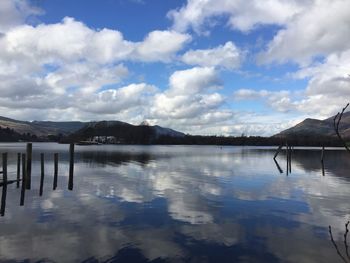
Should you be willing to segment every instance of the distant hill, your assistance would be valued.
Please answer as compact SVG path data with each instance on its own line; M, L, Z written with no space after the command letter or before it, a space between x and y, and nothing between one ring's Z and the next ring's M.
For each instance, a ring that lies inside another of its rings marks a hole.
M146 122L144 122L139 125L133 125L123 122L117 121L83 122L75 121L65 122L43 121L33 121L31 122L12 119L0 116L0 127L4 130L10 130L16 134L9 138L19 138L19 135L26 135L26 137L33 136L40 138L46 138L49 136L58 136L59 134L71 138L79 138L79 140L83 140L90 136L114 136L123 141L133 141L143 143L156 139L162 136L179 137L184 137L185 134L168 128L164 128L160 126L151 126Z
M141 125L133 125L128 123L117 121L101 121L99 122L91 122L87 124L82 128L75 132L65 138L65 140L75 142L79 141L94 140L113 140L114 143L141 144L150 144L159 138L163 136L181 138L185 137L185 134L168 128L164 128L160 126L151 126L147 124L142 123Z
M46 137L49 135L56 135L61 134L66 135L79 129L83 127L87 123L79 122L63 122L41 121L32 121L34 122L22 121L16 120L0 116L0 128L8 128L20 134L29 134L34 135L38 137Z
M276 137L283 137L304 136L316 136L331 137L336 136L334 129L333 122L334 116L324 120L310 119L306 119L300 123L273 136ZM345 138L350 138L350 112L346 112L343 116L339 128L341 135Z

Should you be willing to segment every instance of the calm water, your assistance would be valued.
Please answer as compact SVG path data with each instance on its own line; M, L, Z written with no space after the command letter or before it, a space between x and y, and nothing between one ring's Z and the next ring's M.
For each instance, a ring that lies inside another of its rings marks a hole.
M8 186L5 215L0 218L0 262L206 262L343 262L331 241L327 227L331 225L334 238L339 250L345 257L344 238L345 224L350 218L350 157L346 152L338 150L326 151L325 176L321 174L320 149L296 149L293 154L292 173L287 176L285 156L282 152L278 158L281 174L272 158L275 152L274 148L221 147L207 146L76 146L76 156L73 191L67 190L69 164L68 159L68 146L55 144L33 144L33 157L32 190L26 191L25 205L20 208L20 190L13 184ZM24 152L25 144L0 144L0 152L9 152L9 179L15 179L17 152ZM39 198L40 167L39 157L40 152L46 153L44 195ZM53 152L60 153L58 190L52 191L53 173Z

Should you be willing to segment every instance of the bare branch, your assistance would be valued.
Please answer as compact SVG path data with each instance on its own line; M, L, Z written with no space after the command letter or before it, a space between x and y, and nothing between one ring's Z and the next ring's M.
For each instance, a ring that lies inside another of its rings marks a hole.
M337 113L333 120L334 129L336 134L343 144L343 145L348 152L350 153L350 149L347 145L345 140L344 140L340 134L339 130L339 126L344 113L347 108L348 108L349 104L349 102L342 110L342 111Z

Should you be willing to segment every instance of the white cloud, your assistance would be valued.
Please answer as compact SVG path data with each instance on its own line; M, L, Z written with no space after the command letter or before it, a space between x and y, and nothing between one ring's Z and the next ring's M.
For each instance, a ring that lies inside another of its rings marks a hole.
M135 106L139 106L138 114L143 112L156 88L146 84L133 84L120 88L111 88L122 81L128 75L129 71L121 62L130 60L135 61L169 61L186 42L190 40L190 36L172 31L158 31L150 32L143 42L132 42L125 40L121 32L108 29L96 30L88 27L83 23L68 17L57 24L41 24L37 26L21 25L10 28L4 35L0 36L0 90L2 95L1 104L6 115L6 109L11 108L14 116L17 116L16 108L26 109L34 116L41 116L33 111L35 109L44 116L53 116L59 110L69 110L70 114L81 119L91 118L100 113L115 117L122 117L126 120L135 120ZM161 43L163 47L155 49L155 45ZM68 117L65 113L59 115ZM47 112L42 111L47 108Z
M305 92L306 97L298 103L298 110L309 113L317 113L321 118L325 118L337 113L344 106L349 102L350 94L350 50L340 53L335 53L328 56L323 63L303 68L293 75L297 78L310 78L309 82Z
M206 26L215 24L215 20L221 18L227 18L227 24L232 28L244 31L249 31L262 24L272 24L283 25L292 19L297 14L302 11L304 7L309 5L311 1L306 1L294 0L290 1L284 0L269 0L265 1L255 0L251 1L237 0L188 0L186 5L177 10L173 10L168 13L168 17L174 21L173 28L181 32L185 31L189 28L191 28L198 33L202 33L206 31Z
M66 17L61 23L53 24L41 24L35 27L27 25L18 26L8 31L1 40L1 44L3 48L2 57L18 58L18 56L28 59L34 59L41 63L66 62L81 60L85 60L101 64L112 63L123 60L160 61L169 61L183 46L187 42L192 38L187 34L183 34L172 31L156 31L150 32L143 42L131 42L124 39L122 33L116 30L104 29L97 31L88 27L81 22L77 21L72 18Z
M231 70L239 68L243 57L243 52L237 48L233 42L230 41L213 49L194 50L190 50L185 53L182 57L182 61L187 64L192 65L198 65L204 67L220 67Z
M78 101L78 107L83 111L100 114L114 114L129 110L135 107L146 107L149 103L150 99L149 97L154 94L157 90L157 88L153 86L143 83L139 84L133 84L117 89L111 89L105 90L100 92L94 96L90 97L84 97Z
M5 32L11 28L19 25L23 23L29 17L34 15L38 15L42 13L42 10L31 5L29 3L27 0L1 0L0 5L0 34Z
M142 41L136 42L126 40L120 31L105 28L97 30L68 17L56 24L23 25L28 17L39 14L40 10L32 7L24 0L3 0L0 4L0 103L0 114L7 115L11 108L11 115L23 118L80 119L84 120L106 118L123 120L137 123L146 118L154 123L175 128L187 132L207 134L239 134L243 131L248 134L271 134L282 123L264 124L274 119L266 119L264 115L232 111L237 100L261 100L278 114L293 113L315 117L327 117L339 110L350 96L349 81L350 56L349 1L339 0L324 1L320 0L269 0L265 1L221 0L188 0L186 5L168 13L174 22L172 29L149 32ZM299 97L289 91L239 90L235 93L236 101L230 103L220 91L223 86L218 75L218 69L235 70L241 66L245 53L230 41L213 48L185 51L181 57L179 53L193 38L187 33L180 33L190 29L202 34L222 20L232 29L247 33L264 25L276 25L280 27L264 52L259 54L259 62L265 63L295 61L301 68L292 76L310 80L306 89ZM126 61L171 63L177 60L196 67L171 73L167 89L159 89L146 83L123 83L129 72ZM17 108L25 109L25 113L21 113ZM286 121L293 121L289 115Z
M265 1L217 0L188 0L186 4L178 9L170 11L168 15L173 21L173 28L181 33L191 29L198 33L209 34L209 30L220 23L226 23L232 29L246 33L259 28L259 26L274 25L279 26L275 35L267 45L266 50L262 50L258 56L258 63L276 63L296 62L299 67L298 72L292 75L298 78L309 80L306 89L297 96L292 92L287 91L249 90L239 90L235 93L236 99L262 100L272 109L279 112L288 112L302 116L306 115L317 118L326 118L340 110L347 102L349 96L350 40L350 2L342 0L325 1L321 0L296 1L274 0ZM189 51L183 55L182 60L191 65L226 67L233 64L220 61L219 56L213 55L215 49Z
M224 101L223 97L215 91L220 84L216 71L212 68L200 68L196 67L191 69L181 71L177 71L172 74L169 81L169 89L162 93L156 94L153 105L150 111L150 117L164 119L191 119L200 117L203 114L219 108Z
M313 4L307 8L305 7L301 13L286 24L285 28L279 31L268 46L267 51L261 54L259 60L264 63L275 62L280 62L295 61L302 64L310 63L315 56L326 56L334 52L341 52L350 49L350 1L338 0L327 1L315 0Z
M240 89L234 92L234 99L239 100L257 100L261 99L266 101L267 103L271 108L280 112L287 112L295 109L295 105L293 104L291 99L293 95L292 92L286 90L276 91L259 90L247 89Z
M181 50L185 43L189 42L191 40L191 36L188 34L183 34L173 31L153 31L147 35L143 42L138 44L135 53L135 58L144 61L158 61L169 62L178 51Z

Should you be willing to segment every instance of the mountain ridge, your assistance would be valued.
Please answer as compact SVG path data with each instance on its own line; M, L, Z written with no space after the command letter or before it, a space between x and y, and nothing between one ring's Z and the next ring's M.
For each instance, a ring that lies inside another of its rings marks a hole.
M168 128L163 127L156 125L152 126L145 122L144 122L139 125L135 125L120 121L114 120L106 121L108 120L98 121L83 122L77 121L65 121L61 122L49 121L27 121L17 120L1 116L0 117L0 128L5 129L10 129L14 131L19 134L28 134L36 136L41 138L53 135L54 136L68 136L79 131L83 129L97 129L97 130L101 128L105 129L104 131L108 133L106 129L110 128L113 129L116 125L120 128L127 127L130 129L137 127L149 127L149 129L153 130L155 137L164 136L169 136L182 137L186 135L181 132Z
M336 135L334 128L334 116L333 116L323 120L308 118L299 123L292 127L282 131L279 133L272 136L274 137L280 137L303 136L324 136L335 137ZM340 134L345 138L350 138L350 111L343 114L339 127Z

